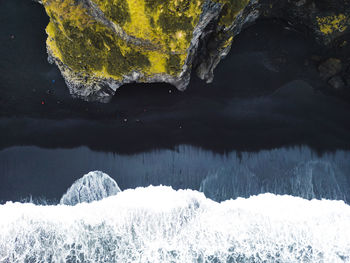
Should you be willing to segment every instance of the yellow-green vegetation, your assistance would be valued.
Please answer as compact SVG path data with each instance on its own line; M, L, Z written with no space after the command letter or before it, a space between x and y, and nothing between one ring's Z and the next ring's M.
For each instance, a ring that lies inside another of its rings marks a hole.
M111 28L94 19L85 7L76 0L44 0L43 3L47 12L51 19L46 31L48 35L47 45L53 56L57 58L77 73L101 77L119 79L125 74L129 74L133 71L138 71L147 76L164 73L174 75L180 73L186 58L189 45L192 38L192 33L199 19L202 8L202 0L153 1L149 0L93 0L108 19L122 28L127 35L140 40L141 46L124 40ZM146 48L149 42L152 48Z
M324 34L331 34L335 32L344 32L347 28L347 26L349 22L349 18L343 14L338 14L340 15L334 15L322 17L317 17L317 21L320 31Z
M92 6L88 7L82 5L84 1L72 0L41 0L50 18L50 22L46 29L48 36L47 45L51 55L66 65L73 71L81 75L120 80L126 75L130 74L134 71L138 71L145 77L151 77L156 74L169 74L177 77L181 71L187 57L187 52L191 42L194 29L198 23L202 10L204 0L91 0L102 16L97 19L91 10ZM223 4L223 11L219 22L228 27L232 23L237 14L246 6L248 0L214 0ZM107 25L104 21L111 21Z
M234 37L232 36L228 38L223 44L222 48L224 48L224 49L228 47L228 45L229 47L232 42Z
M150 41L161 49L168 52L184 53L188 47L190 41L192 37L192 33L194 28L198 22L202 9L203 0L180 0L172 1L150 0L95 0L101 10L106 14L107 18L116 24L120 25L127 34L134 37Z
M233 22L239 13L246 7L249 2L249 0L213 0L220 3L224 6L223 7L221 15L219 22L219 24L224 26L227 27L231 26Z

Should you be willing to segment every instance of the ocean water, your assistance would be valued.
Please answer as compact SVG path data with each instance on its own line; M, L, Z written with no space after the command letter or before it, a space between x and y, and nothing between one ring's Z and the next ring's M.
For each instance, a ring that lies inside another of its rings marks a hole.
M200 262L215 263L224 262L259 263L278 262L282 263L299 262L350 262L350 214L349 197L350 151L339 151L318 155L307 147L282 148L251 153L232 152L225 155L216 154L193 146L183 145L173 150L159 150L131 155L123 155L95 152L85 148L48 150L35 147L13 147L0 152L0 166L5 183L19 189L31 190L51 192L51 188L60 189L66 204L75 206L54 203L48 206L40 203L7 201L0 205L0 262ZM71 172L78 173L77 167L83 169L103 167L111 176L97 172L91 172L74 182ZM70 180L71 187L66 185L65 180ZM77 200L90 202L76 204ZM96 197L104 200L91 201ZM164 183L171 186L160 186Z
M52 206L41 206L28 203L15 203L9 202L0 206L0 262L217 262L350 262L350 207L342 201L318 200L311 201L286 195L264 194L247 198L240 198L219 203L206 198L201 192L190 190L180 190L176 191L169 187L150 187L126 190L108 198L90 203L82 203L75 206L56 205Z
M0 151L0 174L2 182L0 186L0 200L7 201L17 201L30 196L34 199L59 200L74 181L90 171L100 170L106 173L117 182L121 190L139 187L146 187L150 185L164 185L171 186L175 189L185 189L200 190L209 198L219 201L240 197L246 197L263 193L286 194L307 199L324 199L342 200L348 203L350 199L350 151L344 151L340 150L319 155L307 146L274 149L255 152L239 152L233 151L226 154L218 154L189 145L181 145L173 149L164 149L132 154L117 154L93 151L85 147L69 149L46 149L35 147L13 147Z

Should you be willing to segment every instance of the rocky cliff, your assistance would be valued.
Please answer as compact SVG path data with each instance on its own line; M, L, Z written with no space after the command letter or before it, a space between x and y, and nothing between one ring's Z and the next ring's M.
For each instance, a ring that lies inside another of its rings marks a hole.
M234 36L238 34L244 25L247 25L259 17L275 17L287 20L292 26L302 24L322 43L329 46L349 32L350 18L349 3L345 0L301 0L297 1L251 0L174 0L170 1L154 0L41 0L51 21L46 29L49 60L57 65L66 81L72 96L91 101L108 102L122 84L134 82L165 82L173 84L180 90L186 89L193 69L200 78L209 82L213 80L213 71L221 59L226 56L230 49Z

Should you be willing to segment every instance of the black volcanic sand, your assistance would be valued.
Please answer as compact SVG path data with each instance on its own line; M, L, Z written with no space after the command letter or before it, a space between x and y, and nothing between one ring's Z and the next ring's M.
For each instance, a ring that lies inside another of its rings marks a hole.
M304 34L286 27L282 22L271 20L260 20L254 25L246 29L236 38L230 54L217 68L214 82L208 85L194 76L187 91L179 92L168 84L132 84L121 87L110 104L89 103L70 97L68 90L57 68L47 62L45 28L49 20L41 6L29 0L0 0L0 149L17 145L34 145L42 147L59 148L75 147L83 145L95 150L125 153L132 153L161 148L172 148L179 144L189 144L219 152L225 152L233 150L244 151L252 151L292 145L307 145L318 151L332 151L338 149L350 149L350 105L347 101L323 94L320 90L324 84L320 79L315 65L310 58L314 55L324 55L324 50L309 37Z

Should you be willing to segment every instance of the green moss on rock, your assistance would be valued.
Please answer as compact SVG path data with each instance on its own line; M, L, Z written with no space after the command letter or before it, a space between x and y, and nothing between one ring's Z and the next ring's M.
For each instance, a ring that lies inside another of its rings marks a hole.
M227 27L231 25L235 19L238 14L246 7L249 1L250 0L218 0L216 1L220 3L223 5L222 10L221 16L219 22L220 24L225 26Z
M124 0L95 0L98 5L102 7L101 9L105 12L105 14L110 20L115 21L122 26L126 23L131 21L130 13L128 3Z
M167 60L166 68L169 73L174 74L174 75L179 73L179 69L181 65L181 60L180 56L175 54L176 55L171 55Z
M91 88L94 82L115 81L122 84L125 79L130 81L130 76L134 76L140 81L145 81L157 79L169 79L177 83L181 73L185 70L189 71L192 65L185 65L190 48L196 48L191 46L194 31L200 20L206 0L176 0L172 1L158 0L90 0L93 5L87 5L84 1L72 0L41 0L50 18L50 22L46 30L48 35L47 44L49 52L64 73L65 78L70 82L69 78L73 79L74 85L80 87L79 81L86 79ZM242 9L248 0L217 0L222 4L223 12L220 23L231 24L238 12Z
M111 22L120 27L125 33L124 35L114 29L107 26L93 16L91 10L87 10L85 6L74 0L42 0L51 21L47 29L49 37L47 43L52 56L61 61L72 70L84 75L93 75L99 77L120 79L123 75L127 75L136 70L145 76L151 76L155 74L171 74L180 73L191 41L193 31L199 19L203 0L154 1L148 0L93 0L97 6ZM176 53L177 63L172 63L170 68L168 61L175 62L172 55Z

